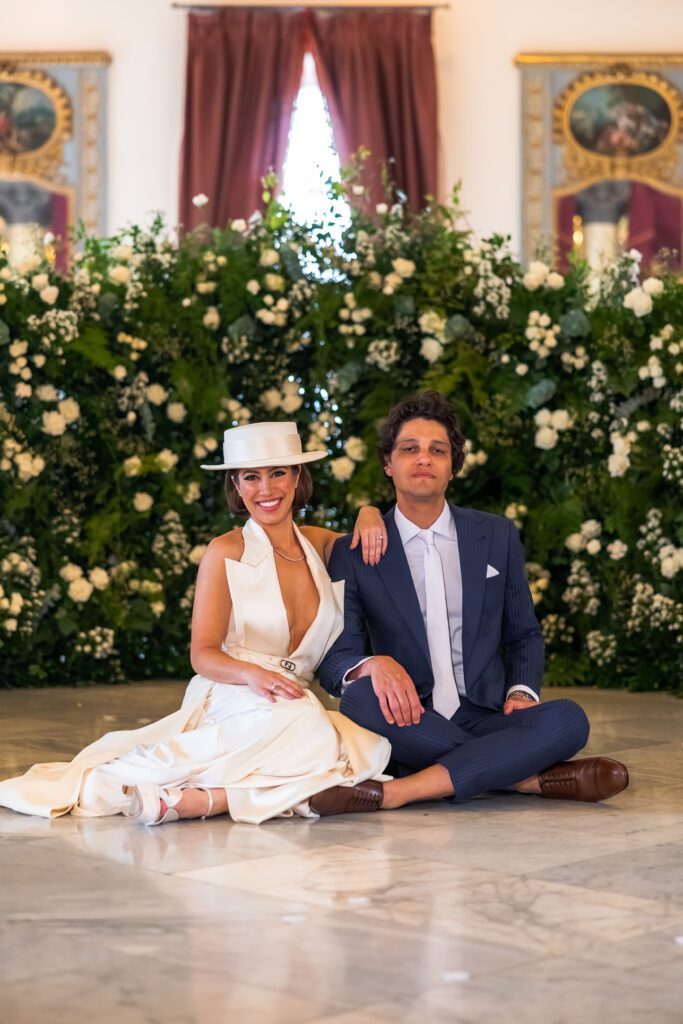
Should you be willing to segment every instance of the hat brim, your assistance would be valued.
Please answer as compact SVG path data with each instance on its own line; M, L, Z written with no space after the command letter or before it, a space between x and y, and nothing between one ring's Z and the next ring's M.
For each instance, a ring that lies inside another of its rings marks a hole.
M201 465L200 469L209 470L245 469L298 465L319 460L328 456L328 451L316 451L312 452L307 452L295 455L283 455L279 460L272 457L250 460L247 466L242 462L234 462L224 463L217 465Z

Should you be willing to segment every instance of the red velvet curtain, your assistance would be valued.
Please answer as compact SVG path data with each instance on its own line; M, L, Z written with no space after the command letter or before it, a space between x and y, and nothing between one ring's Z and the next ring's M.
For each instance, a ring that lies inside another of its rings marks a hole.
M658 190L642 182L634 181L631 186L631 195L629 207L629 233L627 249L634 248L642 253L644 268L653 263L660 249L669 250L670 254L666 261L670 269L681 269L682 239L682 224L681 198Z
M272 168L279 174L284 160L293 107L301 79L307 35L304 12L231 8L208 14L190 13L189 18L185 113L185 133L182 146L179 220L188 230L201 222L221 226L229 219L248 216L262 205L260 178ZM210 198L207 207L195 209L191 198L201 192Z
M427 12L395 10L310 12L311 42L322 90L328 102L337 147L343 165L361 145L371 150L372 156L368 164L371 197L374 202L384 199L379 170L381 162L391 160L390 171L397 188L404 192L413 208L421 208L426 194L435 195L437 190L437 95L434 57L431 40L431 14Z

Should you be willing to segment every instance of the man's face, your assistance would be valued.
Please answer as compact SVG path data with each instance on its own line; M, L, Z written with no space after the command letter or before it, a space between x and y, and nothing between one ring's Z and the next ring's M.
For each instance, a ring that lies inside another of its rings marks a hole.
M406 422L402 425L390 457L385 466L385 471L392 480L399 497L403 495L410 500L430 502L444 495L452 476L452 452L446 428L437 421L418 418Z

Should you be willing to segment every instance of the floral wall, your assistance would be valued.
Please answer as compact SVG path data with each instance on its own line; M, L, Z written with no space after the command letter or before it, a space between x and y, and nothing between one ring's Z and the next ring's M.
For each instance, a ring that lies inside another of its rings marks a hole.
M307 521L348 528L359 505L369 500L388 508L392 492L372 451L377 421L396 400L417 389L436 388L454 401L469 440L466 461L449 497L514 519L526 547L531 588L548 647L548 682L667 690L679 688L683 665L683 457L680 446L683 411L683 283L641 269L635 252L596 278L578 264L565 278L540 260L523 269L499 236L475 245L454 206L436 207L411 220L401 204L354 215L351 229L339 240L336 224L296 225L268 194L266 215L176 240L160 222L110 239L87 239L69 277L60 278L40 254L15 270L0 259L0 643L3 685L27 686L189 675L189 626L196 569L209 538L232 527L217 474L202 473L200 462L218 460L224 428L269 417L297 420L307 449L326 449L331 457L316 468L314 502ZM362 201L362 183L345 185Z

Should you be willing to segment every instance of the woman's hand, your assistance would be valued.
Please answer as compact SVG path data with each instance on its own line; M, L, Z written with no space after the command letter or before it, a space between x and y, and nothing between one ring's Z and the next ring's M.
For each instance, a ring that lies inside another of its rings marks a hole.
M362 555L364 563L375 566L386 552L388 535L384 520L377 508L373 506L364 506L359 511L354 528L352 540L350 547L354 549L360 541L362 548Z
M273 703L279 698L290 700L304 698L305 690L301 686L284 676L258 666L250 666L250 670L247 685L251 690Z

